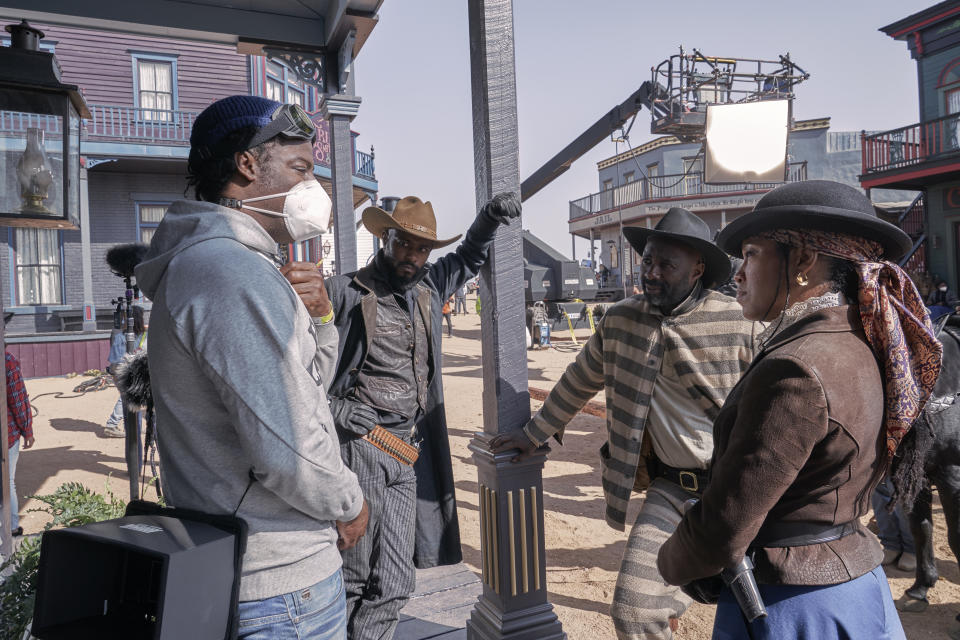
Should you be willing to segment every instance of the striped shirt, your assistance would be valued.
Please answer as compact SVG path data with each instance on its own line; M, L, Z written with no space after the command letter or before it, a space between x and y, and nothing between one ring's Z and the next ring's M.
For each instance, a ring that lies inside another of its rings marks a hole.
M551 391L543 406L524 429L530 439L542 445L551 435L561 442L565 426L598 391L604 389L608 439L601 449L602 482L606 503L606 520L611 527L624 531L627 507L640 459L640 449L656 381L663 366L671 366L689 395L690 410L700 410L712 423L728 394L746 370L754 355L754 343L760 327L744 318L739 304L731 297L698 287L668 316L640 295L626 299L609 308L597 326L596 331Z

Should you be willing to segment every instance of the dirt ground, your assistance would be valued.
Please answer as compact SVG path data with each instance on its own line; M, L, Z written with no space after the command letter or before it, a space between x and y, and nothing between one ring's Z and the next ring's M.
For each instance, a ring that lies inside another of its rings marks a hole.
M608 613L626 535L605 525L597 453L604 440L603 419L581 413L568 427L565 447L555 446L544 471L544 499L549 595L570 640L616 638ZM122 497L127 489L123 457L123 440L103 437L103 424L117 397L113 388L78 396L70 391L86 377L28 379L27 389L39 413L35 420L36 447L21 453L17 473L17 487L19 496L48 493L65 481L79 481L99 492L109 488ZM467 445L475 432L482 431L481 394L480 325L471 299L469 316L454 316L454 337L444 340L444 380L451 445L454 458L465 563L479 573L480 559L477 474ZM941 580L930 593L930 608L924 613L900 614L909 640L943 639L949 629L960 626L953 619L960 611L960 574L948 546L941 508L935 504L936 553ZM529 382L532 388L549 390L578 351L571 343L556 342L561 348L528 352ZM696 604L683 616L677 638L682 640L709 639L714 607ZM40 514L27 512L33 504L21 499L21 523L28 534L41 531L44 521ZM913 576L894 569L887 572L895 600L912 584ZM635 496L628 519L634 518L642 496ZM581 338L589 331L577 330Z

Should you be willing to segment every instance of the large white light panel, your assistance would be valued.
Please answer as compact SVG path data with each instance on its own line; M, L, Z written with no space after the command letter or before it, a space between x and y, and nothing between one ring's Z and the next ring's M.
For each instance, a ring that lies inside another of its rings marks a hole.
M789 120L789 100L772 100L747 103L723 105L708 105L706 114L705 147L705 183L773 182L783 182L785 178L786 150Z

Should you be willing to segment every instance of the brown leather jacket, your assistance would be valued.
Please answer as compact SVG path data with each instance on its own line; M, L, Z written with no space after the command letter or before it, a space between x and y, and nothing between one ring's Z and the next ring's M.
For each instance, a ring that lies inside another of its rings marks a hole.
M881 564L882 550L876 536L856 522L870 509L870 499L884 454L882 433L883 391L879 366L865 339L857 310L853 305L817 310L776 335L757 357L727 399L714 424L714 450L711 482L698 504L690 510L659 552L658 566L667 583L682 584L718 573L742 559L764 523L783 522L817 523L826 526L855 522L856 532L838 540L799 547L759 549L755 555L756 577L761 584L824 585L841 583L863 575Z

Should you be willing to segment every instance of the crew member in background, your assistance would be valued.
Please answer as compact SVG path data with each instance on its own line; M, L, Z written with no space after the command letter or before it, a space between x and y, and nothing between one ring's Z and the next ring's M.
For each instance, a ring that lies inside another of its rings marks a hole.
M125 438L123 397L119 396L106 423L104 435L111 438ZM113 370L116 365L121 362L126 354L126 336L124 331L115 329L112 335L110 350L108 356L108 363L107 372L113 375ZM136 350L139 351L146 348L147 335L144 319L144 308L139 305L132 305L132 312L134 321L133 328L135 339Z
M5 354L6 388L8 424L8 440L9 478L11 505L11 535L15 537L23 535L23 528L19 525L18 500L15 479L15 475L19 454L21 437L24 451L34 446L35 440L32 427L32 411L26 389L22 378L20 363L8 350Z
M372 206L363 211L363 224L383 245L369 265L352 274L336 276L327 282L340 339L340 356L330 394L330 405L341 441L343 459L359 478L370 507L369 532L356 547L344 553L344 569L351 640L387 640L392 637L401 611L415 585L415 567L423 568L460 562L461 554L450 452L444 412L441 373L441 323L444 304L485 262L497 228L520 215L520 200L513 194L498 195L482 208L458 249L428 264L430 251L454 243L460 236L438 240L433 205L410 195L398 202L392 214Z
M444 303L442 310L442 314L447 326L447 337L452 337L452 312L453 296Z
M467 314L466 299L466 284L458 289L455 294L455 306L453 312L455 316L460 313Z
M611 609L618 638L625 640L669 639L692 600L677 587L666 583L656 567L657 551L682 518L684 501L700 496L707 482L713 444L712 423L727 395L753 359L756 326L744 318L737 301L708 288L728 280L730 258L710 241L712 233L706 223L685 209L671 208L654 229L624 227L625 237L642 257L640 271L643 294L620 301L607 311L575 361L569 365L540 410L523 429L497 436L490 442L495 452L521 449L514 461L524 459L553 435L560 443L566 425L598 391L605 390L608 439L600 451L608 525L624 531L628 502L634 489L647 491L624 552Z

